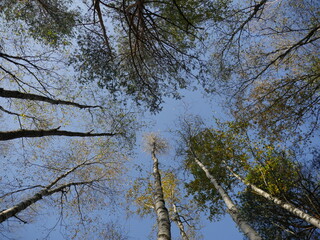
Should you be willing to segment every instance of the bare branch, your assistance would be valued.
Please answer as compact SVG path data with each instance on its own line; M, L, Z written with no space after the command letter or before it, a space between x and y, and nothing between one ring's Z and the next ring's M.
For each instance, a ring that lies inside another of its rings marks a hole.
M46 130L42 129L36 130L31 130L23 129L14 131L0 132L0 141L4 141L13 139L26 137L31 138L49 136L62 136L85 137L106 136L114 136L118 134L116 133L90 133L93 131L87 132L79 132L65 131L59 130L60 126L58 128Z
M81 104L69 101L61 100L57 100L36 94L24 93L18 91L6 90L2 88L0 88L0 97L9 98L23 99L30 100L41 101L50 103L56 105L68 105L77 107L82 109L89 108L102 108L101 106L95 105L94 106L86 105Z

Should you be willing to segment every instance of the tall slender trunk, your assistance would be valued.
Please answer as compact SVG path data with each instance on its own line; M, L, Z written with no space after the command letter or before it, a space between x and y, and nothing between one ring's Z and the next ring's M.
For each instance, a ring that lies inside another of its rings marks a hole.
M262 239L256 231L243 219L241 217L236 206L231 199L224 189L219 185L215 178L211 175L206 167L195 157L194 158L195 162L197 163L199 167L203 170L208 178L214 186L222 198L225 203L227 207L227 210L230 215L234 221L239 227L244 234L245 235L251 240L260 240Z
M171 234L169 214L167 208L165 207L165 203L163 193L162 185L161 181L161 177L158 166L158 160L155 153L155 148L154 148L151 153L153 162L153 171L155 190L155 209L157 217L158 231L158 240L171 240Z
M318 228L320 228L320 219L314 217L310 215L299 209L293 205L287 202L283 201L278 198L273 196L261 189L254 185L247 182L240 176L234 172L231 168L227 166L228 170L237 178L247 186L252 189L254 193L267 199L273 202L279 206L285 209L291 213L304 220L314 226Z
M175 204L173 204L173 211L175 215L174 214L173 220L177 225L180 231L181 238L184 240L189 240L189 239L184 229L184 227L179 214L177 208Z

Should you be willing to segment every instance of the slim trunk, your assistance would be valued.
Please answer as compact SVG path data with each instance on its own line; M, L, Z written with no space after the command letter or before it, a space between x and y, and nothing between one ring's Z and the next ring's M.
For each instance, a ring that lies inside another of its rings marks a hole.
M251 240L260 240L262 239L254 229L246 222L241 217L238 212L238 210L236 206L226 192L217 182L215 178L211 175L206 167L195 157L194 160L205 173L208 178L214 186L215 188L219 193L225 203L227 207L227 210L230 215L234 221L238 226L244 234L246 236Z
M276 197L273 196L263 190L252 184L248 183L240 176L234 172L232 171L230 167L227 167L233 175L237 178L247 186L251 188L256 194L265 198L271 201L285 209L291 213L304 220L314 226L318 228L320 228L320 219L318 219L310 215L299 209L293 205L287 202L285 202Z
M162 186L161 181L161 176L159 172L158 165L158 160L155 154L155 149L153 149L152 152L153 168L153 172L155 188L155 209L157 217L158 231L158 240L171 240L171 234L170 223L169 214L167 208L165 207L165 203L164 199Z
M75 182L77 183L72 183L66 184L51 190L49 190L46 188L36 193L31 197L23 201L12 207L7 209L0 212L0 223L5 221L9 218L14 216L30 206L43 198L43 197L52 195L52 194L57 192L61 192L65 189L71 186L81 185L89 183L90 182Z
M57 192L61 192L65 189L74 186L88 184L89 184L95 181L91 180L93 181L79 182L73 182L61 185L61 186L52 189L53 186L60 180L64 178L82 166L94 164L95 163L86 163L86 161L74 167L67 171L63 174L59 176L53 181L41 190L36 193L32 196L12 207L7 209L0 212L0 223L3 222L9 218L14 216L30 206L40 200L45 196L49 196Z
M18 213L22 211L36 202L42 199L42 197L47 195L48 191L40 191L31 197L23 201L11 208L4 210L0 213L0 223L3 222L9 218L16 215Z
M183 224L181 220L175 204L173 204L173 211L175 215L173 218L173 220L177 225L180 231L181 238L184 240L189 240L189 239L186 233L185 232Z

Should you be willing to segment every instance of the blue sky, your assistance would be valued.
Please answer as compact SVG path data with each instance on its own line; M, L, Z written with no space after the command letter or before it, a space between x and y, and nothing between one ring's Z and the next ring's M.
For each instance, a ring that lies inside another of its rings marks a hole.
M155 115L147 114L145 121L148 121L153 124L145 131L156 132L171 142L171 150L168 155L159 157L160 165L162 160L162 164L166 167L170 166L170 157L173 161L174 153L174 141L171 139L174 137L170 130L175 129L178 118L187 114L200 115L208 125L213 124L213 116L226 121L227 116L219 104L222 100L220 97L214 96L206 97L199 91L194 92L185 90L181 93L185 96L180 100L166 99L163 109L159 114ZM201 232L205 240L214 238L218 240L242 240L243 236L239 231L229 215L226 215L221 221L215 222L209 222L204 215L201 220L204 227ZM146 239L155 220L156 219L142 219L134 217L128 220L129 232L130 239L137 240L141 240ZM152 169L152 163L150 157L145 153L140 153L135 161L136 163L141 161L150 164L145 164L147 169ZM140 135L137 140L141 143Z

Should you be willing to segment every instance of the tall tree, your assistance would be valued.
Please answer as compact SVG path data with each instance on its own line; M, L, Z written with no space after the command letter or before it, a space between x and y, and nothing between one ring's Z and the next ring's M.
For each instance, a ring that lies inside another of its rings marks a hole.
M17 24L21 21L38 14L38 10L43 14L39 1L33 1L27 6L23 6L29 2L11 1L16 4L14 13L5 7L1 13L1 30L2 34L0 56L0 71L1 77L0 98L1 126L0 137L2 146L10 139L7 152L2 154L2 184L1 198L2 220L11 224L1 224L2 233L16 232L17 227L16 220L27 223L38 220L39 212L54 213L58 212L58 220L66 229L62 231L69 239L76 236L88 235L91 229L95 233L103 231L100 224L92 225L96 217L97 223L103 223L102 216L89 214L97 208L106 209L117 191L113 188L114 180L120 176L111 172L122 164L124 158L123 154L129 155L128 147L134 142L132 119L133 111L121 110L119 103L106 95L102 96L95 87L84 87L72 80L73 71L69 71L66 66L65 61L60 59L66 58L65 45L68 36L59 32L62 29L53 29L57 41L55 43L42 39L42 35L38 38L29 34L30 28L39 22ZM11 14L20 14L33 9L35 14L10 19L10 25L5 19ZM85 137L102 136L94 140L84 139L80 142L80 136ZM26 30L18 33L16 27ZM60 27L52 24L47 28ZM59 21L58 25L68 27ZM105 148L98 152L97 147ZM116 151L117 147L124 152ZM71 141L70 136L76 137ZM54 147L59 148L51 152ZM45 20L46 24L51 21Z
M146 146L146 150L150 152L152 157L153 163L154 189L155 187L154 194L154 204L155 208L154 209L156 213L157 217L157 222L158 230L157 239L162 240L171 240L171 226L169 214L167 207L166 209L163 191L158 159L156 155L157 154L165 152L167 147L167 143L162 139L155 135L156 134L151 133L151 134L145 136Z
M244 215L261 233L267 239L316 239L319 235L319 203L318 199L319 193L318 189L319 187L318 177L315 172L317 168L311 167L311 163L302 163L301 158L306 158L303 156L299 156L301 162L293 161L294 157L292 153L277 150L269 145L269 150L263 149L266 153L260 156L260 162L250 169L245 179L234 173L232 174L248 186L240 196L242 204L242 211ZM248 212L248 204L256 206L256 210Z
M96 83L103 88L107 88L116 98L124 93L132 98L139 104L143 103L153 112L159 111L164 97L181 98L178 89L196 85L203 82L206 78L206 44L203 42L207 35L205 31L209 22L222 20L226 9L230 0L216 1L209 0L201 1L170 0L151 2L140 0L116 1L111 2L106 0L87 0L80 4L76 1L65 2L60 0L50 1L38 0L36 1L11 1L0 8L3 22L14 26L12 30L15 34L23 32L22 36L31 36L43 48L49 48L46 55L20 53L14 54L5 48L1 50L0 57L7 60L23 69L41 82L37 72L44 69L39 62L49 58L54 53L67 51L68 57L64 56L72 67L70 72L75 70L75 74L81 83ZM19 82L20 77L1 64L2 69Z
M184 240L202 239L200 232L200 216L195 203L191 200L186 198L181 185L181 181L177 177L177 173L170 171L160 171L164 198L169 212L170 220L176 224L179 230L181 239ZM149 177L143 178L140 177L135 180L133 185L129 190L127 196L129 203L134 203L133 209L130 209L130 213L135 213L142 217L153 215L155 207L154 202L154 187Z
M194 138L197 142L193 144L197 152L207 164L214 164L215 169L213 169L207 174L216 174L225 185L230 176L228 187L234 180L240 180L246 187L244 192L240 193L242 201L240 214L245 213L243 217L261 233L263 238L272 239L275 235L280 239L285 236L307 239L317 236L319 225L317 191L318 185L316 176L311 177L310 170L305 170L292 160L296 153L285 149L281 149L281 144L274 145L267 141L261 139L254 143L250 142L247 134L243 131L243 127L230 122L226 124L218 123L219 129L200 129ZM190 183L190 189L192 193L196 192L198 199L204 201L208 200L207 192L197 186L196 181ZM269 213L265 215L263 210L264 206ZM200 177L200 174L194 171L195 176ZM240 176L246 174L246 178ZM298 158L305 158L303 155Z
M232 149L231 142L224 142L222 138L217 140L216 142L206 142L207 137L212 136L210 131L198 132L195 136L191 133L196 130L188 123L184 122L183 131L181 134L181 140L185 143L186 166L193 175L195 180L192 181L186 185L189 192L196 196L196 201L201 205L212 200L210 211L213 218L218 212L222 213L220 209L217 209L217 203L219 203L226 206L227 211L246 237L250 239L262 239L259 235L241 216L237 207L231 199L226 189L230 190L233 184L233 180L228 175L224 169L221 169L221 160L213 161L210 157L211 154L218 154L223 158L231 158L229 153L220 152L220 150L225 144L229 144L228 148ZM240 153L237 157L239 161L245 161L247 157ZM204 189L204 184L199 185L200 180L202 182L209 182ZM205 166L203 162L208 166L210 167Z
M227 212L229 213L233 220L238 226L246 237L247 237L251 240L257 240L262 239L256 231L246 222L244 220L240 215L238 209L234 203L226 192L217 182L215 178L211 175L206 167L195 157L194 159L197 164L205 173L207 177L216 189L223 200L227 208Z
M231 172L232 174L249 188L253 190L253 192L271 201L285 209L291 213L299 217L309 223L318 228L320 228L320 219L317 218L312 216L296 207L290 203L283 201L278 198L273 196L255 185L247 182L243 178L227 167Z

